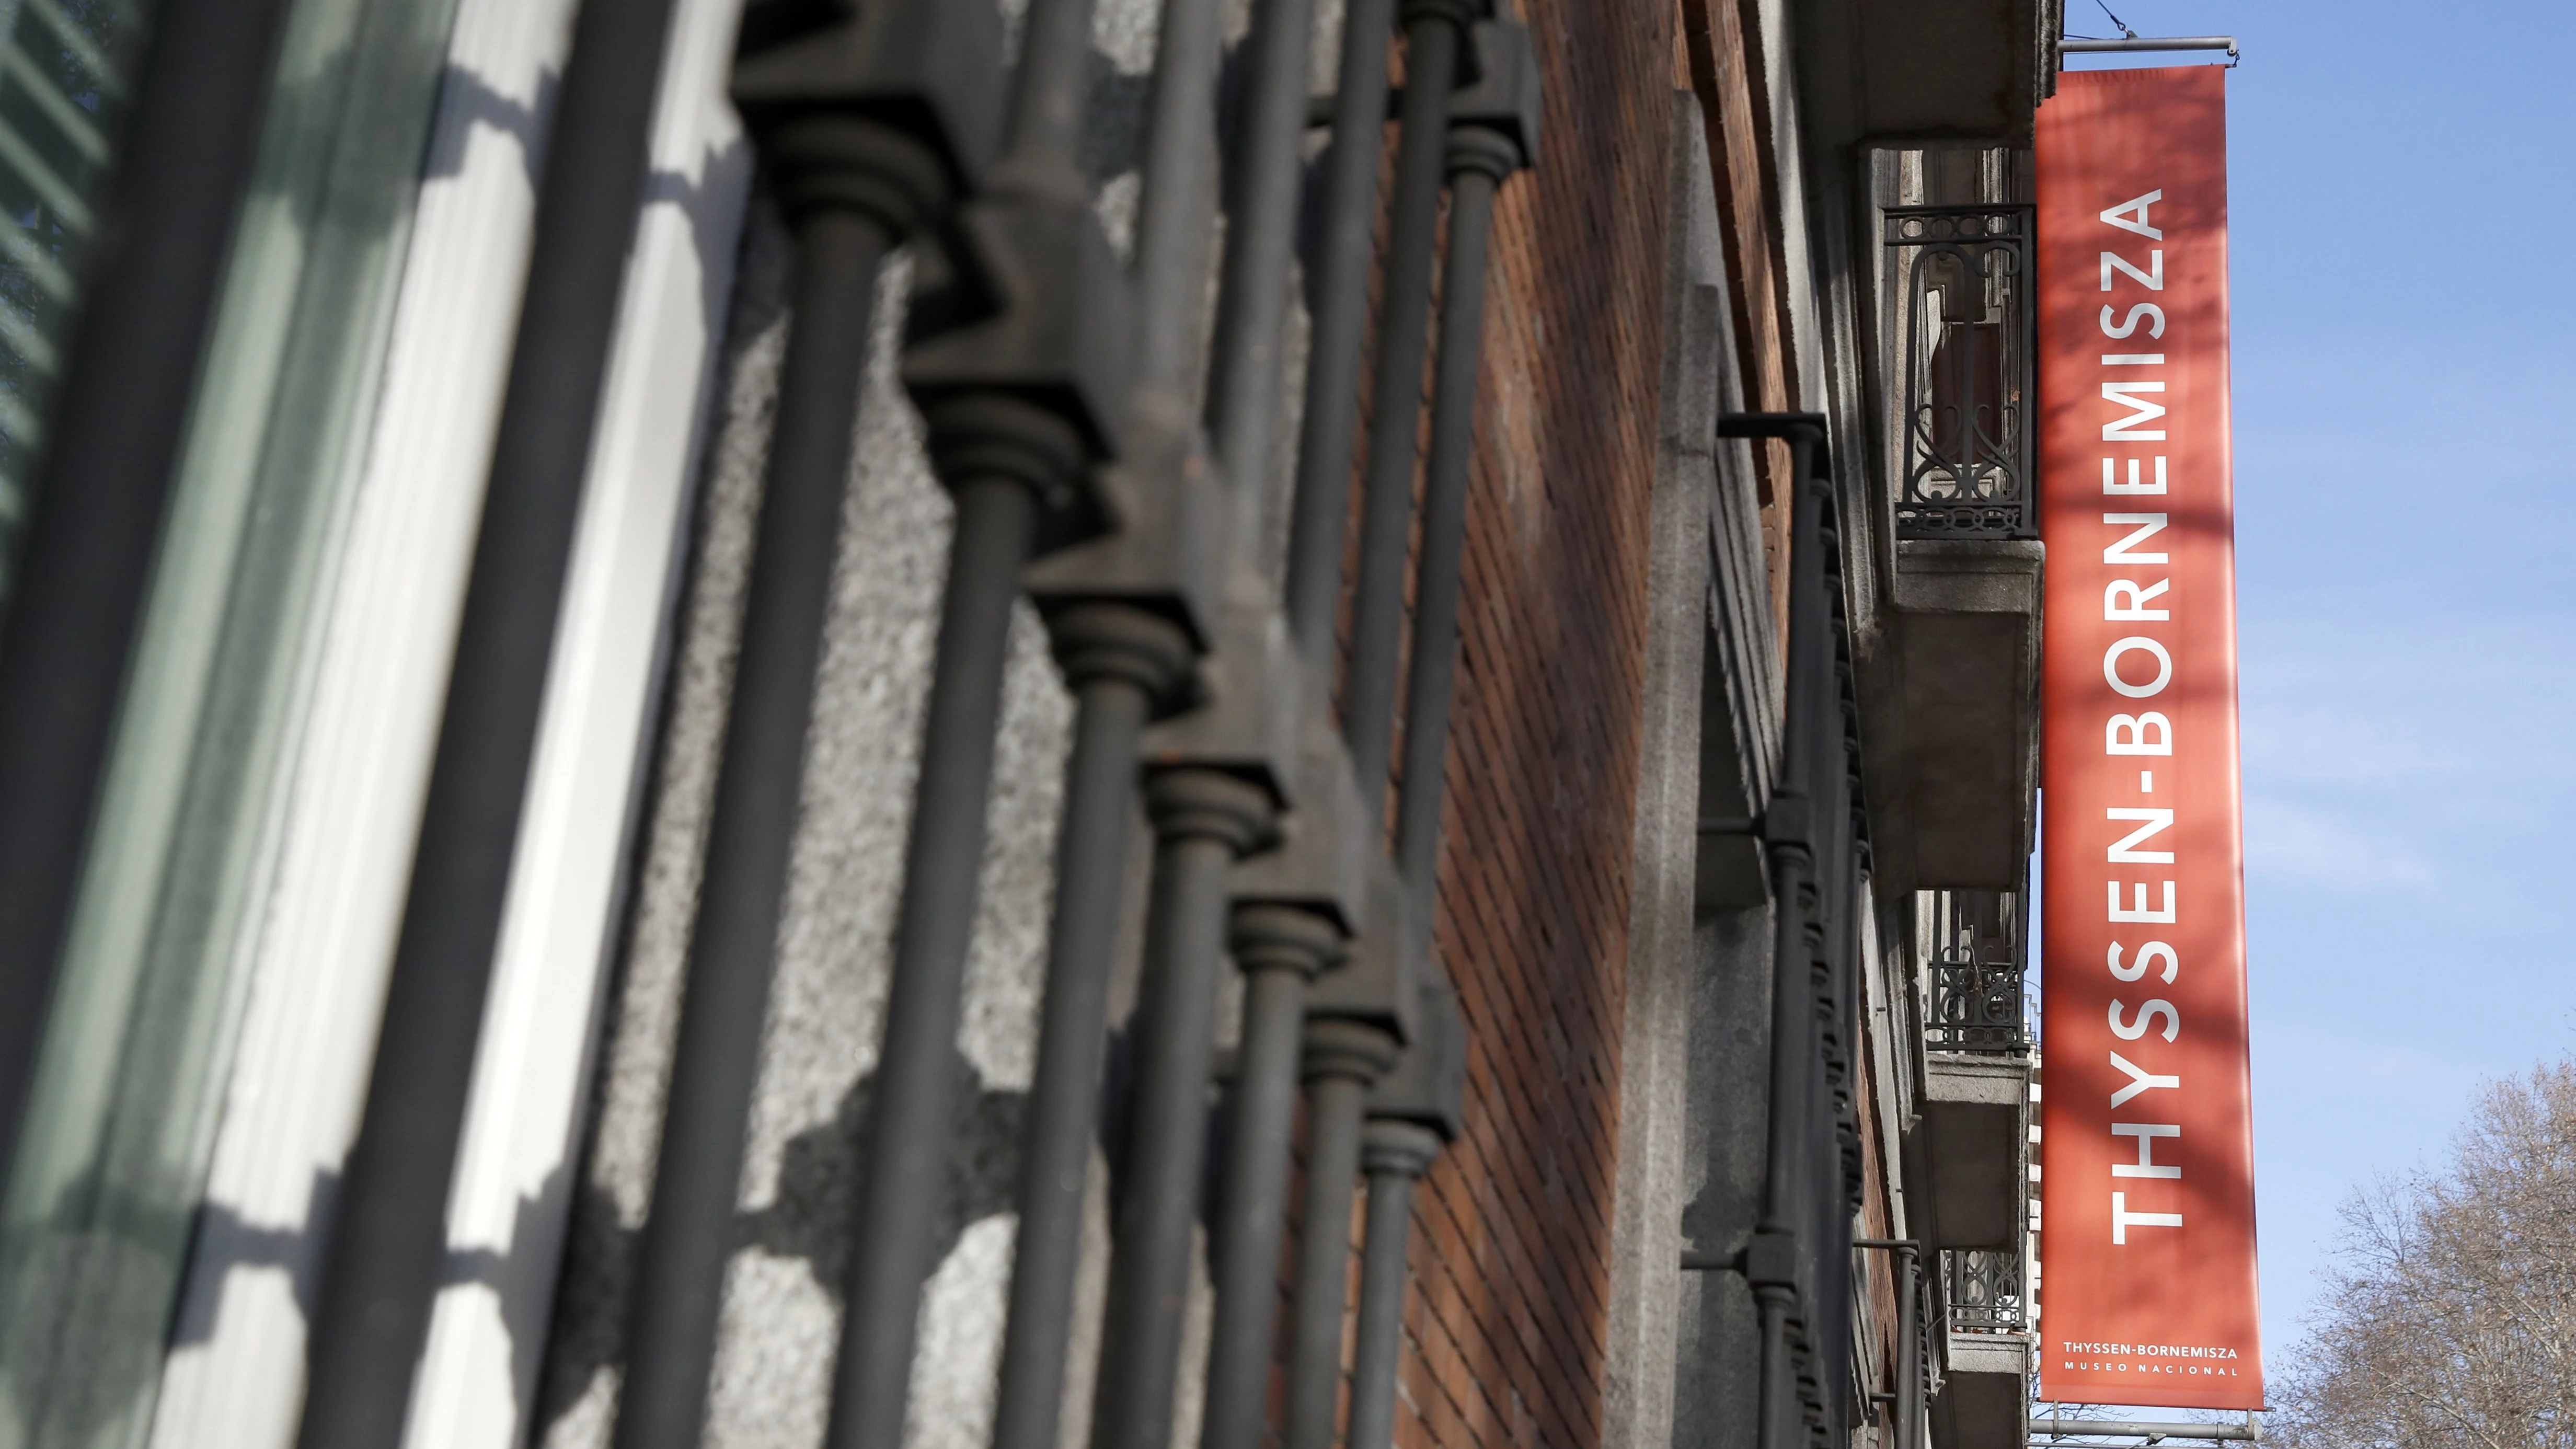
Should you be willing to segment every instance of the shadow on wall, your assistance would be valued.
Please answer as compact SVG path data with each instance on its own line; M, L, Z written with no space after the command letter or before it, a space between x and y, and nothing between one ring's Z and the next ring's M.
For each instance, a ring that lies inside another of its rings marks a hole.
M734 1248L800 1262L837 1309L841 1303L852 1212L861 1184L861 1144L874 1081L872 1072L851 1086L831 1120L792 1137L783 1154L775 1201L736 1217ZM622 1358L628 1284L641 1226L625 1223L611 1194L588 1185L577 1203L555 1316L548 1371L538 1394L536 1432L540 1440ZM1014 1211L1026 1093L989 1087L961 1053L952 1066L972 1082L955 1126L933 1262L945 1262L970 1227ZM1130 1039L1123 1030L1112 1037L1104 1085L1103 1136L1112 1219L1123 1196L1125 1152L1109 1124L1123 1123L1132 1069ZM1212 1101L1197 1217L1204 1229L1213 1227L1215 1197L1225 1152L1223 1103ZM548 1346L523 1323L513 1323L513 1360Z
M838 1302L846 1255L848 1210L859 1188L858 1142L873 1084L872 1075L855 1084L831 1121L793 1137L785 1151L777 1200L736 1219L736 1247L804 1262L818 1285ZM595 1327L622 1328L625 1284L639 1230L621 1222L612 1196L590 1185L574 1204L561 1290L566 1328L595 1330L568 1334L539 1404L541 1423L571 1406L598 1371L615 1363L621 1344ZM330 1222L341 1180L336 1173L316 1174L298 1222L278 1226L247 1221L228 1205L209 1204L199 1211L189 1255L193 1276L222 1283L239 1271L282 1270L299 1313L310 1321L321 1257L311 1225ZM943 1259L969 1226L1011 1210L1025 1093L984 1089L978 1084L958 1124L937 1250ZM449 1252L440 1279L441 1291L478 1285L491 1290L508 1336L514 1385L532 1382L548 1346L548 1298L530 1291L507 1250L481 1247ZM56 1376L41 1399L18 1399L43 1403L47 1424L82 1442L135 1413L128 1391L88 1396ZM65 1260L134 1251L140 1241L165 1241L96 1225L123 1221L75 1192L64 1195L67 1232L46 1236ZM509 1242L543 1242L550 1225L563 1220L568 1167L559 1167L519 1203ZM171 1352L213 1339L222 1294L185 1294L165 1338ZM158 1359L166 1345L146 1319L161 1310L145 1304L128 1336L136 1354ZM93 1376L102 1387L130 1385L136 1375L110 1372Z
M440 81L441 124L434 130L423 170L423 184L456 177L463 173L472 134L478 128L488 127L513 141L531 192L539 186L544 130L560 91L560 72L550 67L541 73L533 101L523 101L501 92L477 72L451 61Z
M732 255L740 220L739 201L754 160L747 142L735 134L723 144L708 146L692 174L657 167L647 175L643 207L672 206L687 218L703 288L701 312L712 336L720 339L732 282ZM530 190L540 194L547 128L561 88L561 72L550 67L539 76L534 99L525 102L502 92L474 70L451 63L441 78L441 123L434 129L421 176L423 186L463 175L474 131L487 127L510 140ZM1141 112L1142 92L1133 105Z
M798 1260L837 1309L842 1294L852 1206L859 1198L862 1135L875 1078L870 1072L845 1092L832 1119L791 1137L783 1152L775 1200L736 1217L734 1251L756 1250L773 1258ZM536 1433L541 1436L582 1399L600 1375L619 1363L640 1224L625 1223L613 1195L587 1183L576 1202L555 1316L548 1372L537 1396ZM954 1132L935 1254L943 1261L971 1225L1012 1211L1025 1092L989 1088L961 1054L952 1063L973 1082ZM548 1347L538 1325L512 1324L514 1365Z

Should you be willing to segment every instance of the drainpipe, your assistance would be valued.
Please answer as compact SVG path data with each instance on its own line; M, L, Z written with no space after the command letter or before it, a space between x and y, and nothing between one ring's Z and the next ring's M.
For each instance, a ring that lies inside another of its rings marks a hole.
M1809 1438L1809 1415L1823 1406L1800 1386L1822 1380L1811 1337L1821 1306L1811 1294L1817 1276L1811 1218L1815 1212L1810 1155L1823 1086L1816 1018L1816 964L1811 947L1809 889L1818 879L1816 798L1822 740L1815 730L1828 689L1831 658L1820 552L1823 501L1811 477L1813 454L1824 445L1823 418L1812 415L1731 416L1720 421L1720 436L1783 436L1791 443L1795 481L1790 562L1790 622L1782 765L1763 823L1776 917L1766 1160L1761 1205L1742 1271L1756 1301L1760 1338L1758 1441L1762 1449L1795 1449Z

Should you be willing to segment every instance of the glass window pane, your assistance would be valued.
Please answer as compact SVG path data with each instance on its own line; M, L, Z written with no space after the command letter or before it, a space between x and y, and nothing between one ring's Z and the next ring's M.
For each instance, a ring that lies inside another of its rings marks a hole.
M0 1443L43 1449L138 1445L146 1434L262 911L338 544L364 458L454 0L295 0L203 368L19 1154L0 1213ZM12 121L42 116L42 101L12 109L16 73L0 61L0 197L41 194L45 182L9 171ZM19 27L43 5L79 9L78 0L22 0ZM50 153L70 165L80 146L60 132Z
M134 0L0 0L0 608L5 608L15 578L18 547L62 350L74 323L96 207L108 179L130 71L142 41L148 5Z

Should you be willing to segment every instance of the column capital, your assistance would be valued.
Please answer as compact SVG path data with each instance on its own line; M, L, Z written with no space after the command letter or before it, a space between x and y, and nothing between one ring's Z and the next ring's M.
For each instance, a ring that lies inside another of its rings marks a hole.
M1413 1180L1421 1177L1446 1145L1441 1135L1427 1127L1408 1121L1373 1116L1364 1128L1362 1168L1370 1176L1393 1171Z
M1356 1080L1364 1086L1373 1083L1395 1065L1401 1050L1397 1038L1383 1028L1348 1019L1327 1017L1309 1019L1303 1034L1302 1076L1310 1082L1323 1078L1341 1077Z
M1157 714L1171 707L1189 675L1196 654L1188 633L1169 618L1142 608L1113 602L1076 605L1053 614L1047 621L1052 650L1070 688L1077 691L1094 682L1122 679L1135 685L1153 701Z
M1331 920L1317 912L1293 906L1264 903L1239 906L1233 911L1229 947L1240 970L1246 972L1292 970L1309 981L1344 960L1347 941Z
M1150 778L1144 790L1147 813L1159 838L1166 841L1179 837L1197 836L1221 841L1238 858L1270 840L1276 828L1276 807L1270 796L1259 787L1230 774L1208 769L1176 769L1159 772Z

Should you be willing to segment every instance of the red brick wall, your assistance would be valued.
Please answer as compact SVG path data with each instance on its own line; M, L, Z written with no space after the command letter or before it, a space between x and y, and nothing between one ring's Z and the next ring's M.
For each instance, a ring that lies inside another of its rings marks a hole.
M1674 37L1670 0L1529 0L1524 9L1545 70L1546 112L1538 167L1509 181L1498 207L1465 566L1459 687L1449 759L1437 950L1458 989L1470 1036L1464 1135L1437 1163L1418 1197L1397 1426L1399 1445L1592 1445L1600 1442L1629 883L1644 647L1648 504L1655 477Z

